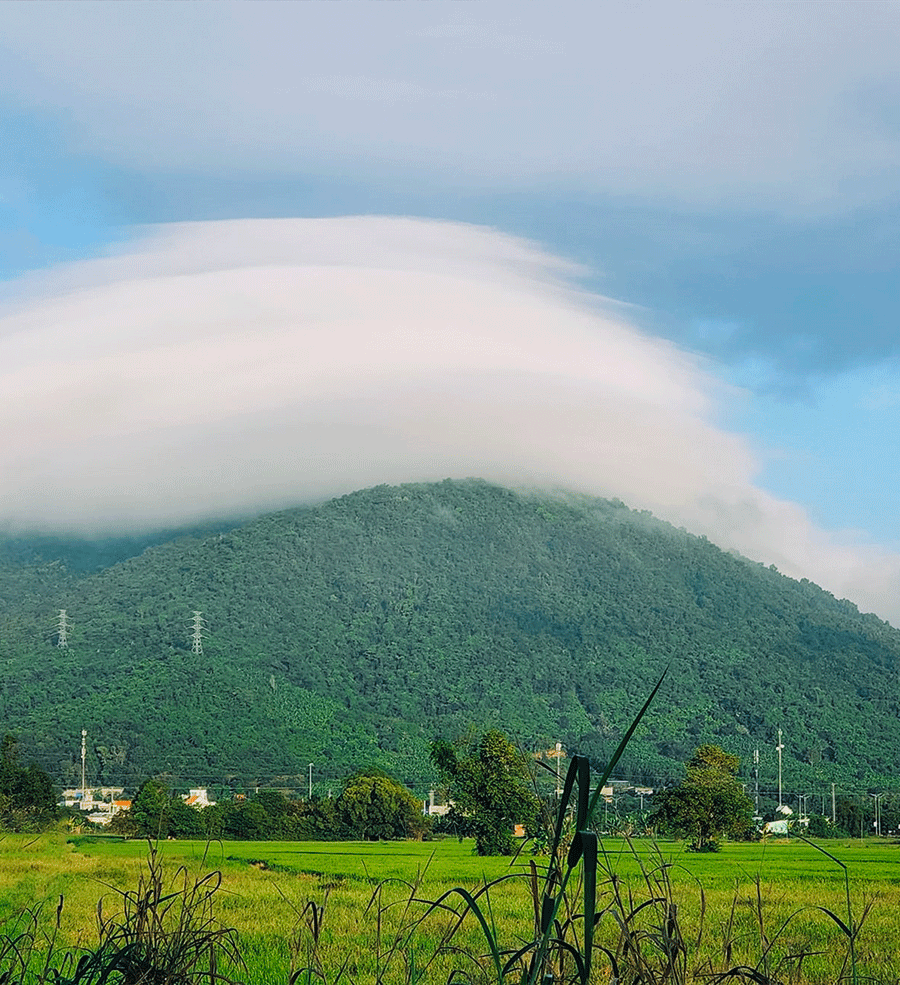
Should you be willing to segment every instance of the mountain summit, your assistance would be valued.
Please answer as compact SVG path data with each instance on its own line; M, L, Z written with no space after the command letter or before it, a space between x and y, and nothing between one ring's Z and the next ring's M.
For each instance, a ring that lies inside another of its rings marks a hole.
M52 540L0 543L0 716L25 749L63 783L73 779L82 726L89 731L89 770L96 783L123 784L160 771L186 782L301 785L312 762L317 784L336 786L353 767L379 765L421 791L433 781L426 746L437 735L453 737L474 726L498 725L535 752L555 744L601 759L610 752L664 668L671 668L665 686L627 753L623 768L632 778L658 784L701 742L714 742L745 757L761 748L760 783L774 786L776 730L785 730L785 788L813 782L872 782L893 773L900 732L898 705L899 631L806 581L798 582L613 500L515 493L477 480L368 489L316 506L267 515L237 527L165 540L91 543ZM66 646L59 647L59 609L66 609Z

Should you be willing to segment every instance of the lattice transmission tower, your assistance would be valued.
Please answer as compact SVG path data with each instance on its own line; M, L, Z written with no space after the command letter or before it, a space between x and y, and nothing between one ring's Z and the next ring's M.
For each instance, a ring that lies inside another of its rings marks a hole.
M194 610L191 627L192 627L191 639L192 643L191 649L193 653L200 655L203 653L203 640L207 634L204 631L204 621L202 615L202 611Z
M70 627L67 617L67 609L60 609L58 616L57 639L57 646L60 648L68 648L68 631Z

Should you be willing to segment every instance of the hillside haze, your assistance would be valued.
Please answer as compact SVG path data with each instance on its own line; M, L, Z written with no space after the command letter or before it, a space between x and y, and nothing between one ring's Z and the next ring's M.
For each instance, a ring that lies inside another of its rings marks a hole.
M181 783L303 786L309 762L322 793L354 768L378 764L422 792L433 780L426 747L435 735L454 737L474 726L499 725L530 750L548 749L556 742L599 759L609 754L664 668L671 668L666 683L626 756L622 771L652 784L672 775L697 744L711 740L747 758L760 746L760 785L774 787L777 728L785 729L785 790L833 782L862 784L893 776L900 733L898 698L900 632L808 582L797 582L615 501L519 494L477 481L367 489L318 506L272 514L218 533L209 529L152 546L152 538L91 544L53 540L0 543L0 718L59 783L77 782L81 727L89 731L89 780L124 785L163 771ZM192 651L192 611L201 611L205 630L201 654ZM56 612L64 607L71 625L66 648L57 647Z

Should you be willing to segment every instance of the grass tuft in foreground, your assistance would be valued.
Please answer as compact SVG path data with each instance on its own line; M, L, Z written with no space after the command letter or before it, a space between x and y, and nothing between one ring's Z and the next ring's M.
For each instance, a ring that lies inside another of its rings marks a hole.
M358 904L338 902L351 878L316 883L319 899L306 897L299 874L293 885L303 893L294 900L277 885L288 916L283 926L266 938L242 937L219 917L225 912L235 922L242 909L264 905L224 890L220 871L191 875L186 865L164 870L159 847L152 846L134 889L122 889L111 876L104 881L113 898L95 909L95 942L74 948L63 933L65 899L61 895L54 914L28 909L4 925L0 938L0 985L193 985L227 983L251 985L617 985L693 985L730 982L775 985L897 980L890 957L878 977L877 954L860 952L860 935L870 904L854 915L847 866L833 854L817 849L843 870L847 914L818 903L787 908L757 876L748 899L735 887L729 907L708 911L704 880L660 851L625 842L620 849L607 847L591 827L602 788L659 687L659 682L595 785L585 758L573 756L543 856L515 860L502 875L476 883L460 881L432 897L427 886L441 883L424 864L412 878L356 879ZM247 860L223 859L224 867L241 865L257 887L290 875L289 868L247 866ZM289 965L272 959L277 953L288 953Z
M96 908L98 943L87 949L67 949L57 944L65 898L60 897L52 931L42 930L39 910L26 910L12 927L0 936L0 985L168 985L197 985L224 980L217 970L223 958L235 967L243 964L235 931L221 926L214 915L214 901L222 880L218 871L193 879L182 865L170 879L166 877L157 849L151 844L146 867L134 890L113 889L120 897L121 907L112 915L104 915L102 899Z

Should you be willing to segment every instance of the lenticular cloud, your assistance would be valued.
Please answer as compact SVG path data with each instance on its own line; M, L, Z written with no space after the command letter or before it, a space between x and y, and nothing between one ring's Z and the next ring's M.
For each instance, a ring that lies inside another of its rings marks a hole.
M897 558L873 549L841 545L811 526L801 507L776 501L753 486L754 459L742 440L714 426L713 413L727 393L693 356L635 329L621 314L625 309L576 288L574 267L523 241L478 227L413 219L358 217L308 220L256 220L182 224L151 229L115 255L62 268L12 284L15 299L0 317L0 523L15 527L88 531L132 529L292 505L378 483L476 476L514 486L563 488L622 498L795 574L807 575L840 592L844 584L883 612L896 583Z

